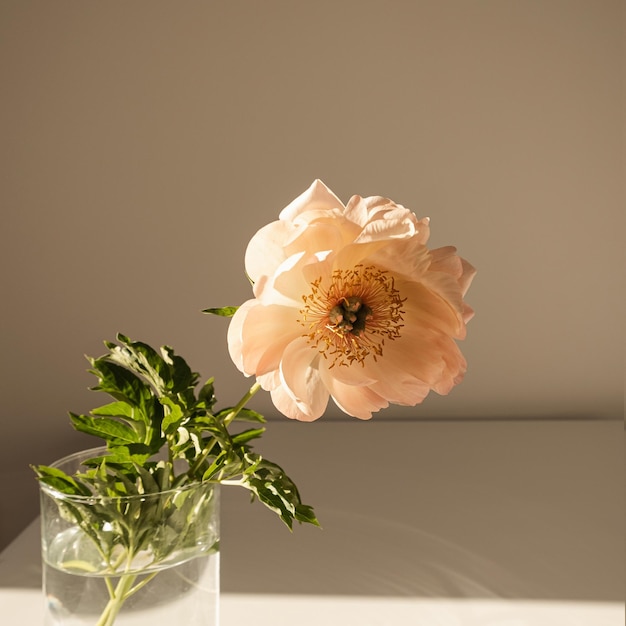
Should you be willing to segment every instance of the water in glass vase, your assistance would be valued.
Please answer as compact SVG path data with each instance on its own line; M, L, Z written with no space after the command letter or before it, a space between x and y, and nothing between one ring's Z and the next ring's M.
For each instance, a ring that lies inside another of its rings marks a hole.
M138 554L130 565L128 574L105 575L99 567L99 557L93 543L74 528L58 535L44 558L44 587L46 606L46 626L155 626L179 623L189 626L216 626L219 622L219 551L198 553L181 552L156 566L150 566L150 554Z

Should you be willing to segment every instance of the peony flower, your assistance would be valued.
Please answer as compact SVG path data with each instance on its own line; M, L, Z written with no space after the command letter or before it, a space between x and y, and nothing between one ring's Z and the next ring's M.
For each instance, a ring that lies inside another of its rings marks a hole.
M262 388L270 392L275 407L287 417L311 422L324 414L330 398L346 414L364 419L391 404L414 406L422 402L431 390L446 395L464 376L467 364L455 341L465 338L466 324L474 313L463 299L476 270L456 254L454 246L428 250L429 218L418 219L411 211L386 198L353 196L346 206L319 179L280 213L279 219L260 229L249 242L245 259L246 270L253 283L253 298L247 301L235 312L228 329L228 347L234 363L246 376L255 376Z

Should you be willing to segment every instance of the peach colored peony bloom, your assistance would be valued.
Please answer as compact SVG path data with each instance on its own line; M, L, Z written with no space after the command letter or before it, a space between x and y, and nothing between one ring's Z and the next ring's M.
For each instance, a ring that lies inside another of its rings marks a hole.
M411 211L385 198L352 196L346 207L322 182L318 180L283 210L278 219L258 231L248 245L245 259L246 271L254 283L254 298L242 304L231 321L228 332L229 351L235 364L246 375L255 376L263 389L270 391L274 405L287 417L309 421L319 418L326 409L329 397L347 414L365 419L390 403L413 406L421 402L431 390L446 395L463 377L467 364L454 340L465 338L466 326L474 311L462 300L476 271L450 247L429 250L426 246L429 235L429 218L417 219Z

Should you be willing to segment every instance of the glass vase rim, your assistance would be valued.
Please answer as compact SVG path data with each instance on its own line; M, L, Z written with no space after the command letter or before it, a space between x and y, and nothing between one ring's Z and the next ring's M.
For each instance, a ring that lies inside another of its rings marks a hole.
M198 480L175 487L150 493L122 495L118 496L110 496L94 493L89 495L73 494L67 494L43 482L39 482L40 489L58 500L89 501L125 501L144 500L159 497L164 497L168 495L182 493L203 486L215 490L219 487L219 483L208 481L196 481ZM107 446L97 446L90 448L82 449L64 456L49 464L50 468L58 468L65 463L69 462L80 457L86 459L99 454L107 454Z

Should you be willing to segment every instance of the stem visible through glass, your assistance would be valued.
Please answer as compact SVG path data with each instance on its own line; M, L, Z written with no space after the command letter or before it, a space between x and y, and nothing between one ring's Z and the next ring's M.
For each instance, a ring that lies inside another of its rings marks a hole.
M108 583L108 586L110 598L96 626L113 626L121 608L126 600L140 589L157 575L158 571L155 571L134 586L133 585L139 574L126 574L121 576L114 590Z
M114 626L117 617L127 599L139 590L157 575L159 571L154 571L135 584L139 574L122 574L114 588L107 577L106 582L109 595L109 599L98 621L96 626ZM247 403L262 387L256 381L224 419L225 426L229 425L237 416ZM212 446L208 445L196 461L194 465L199 465L210 452ZM130 551L127 556L127 567L131 565L134 554Z

